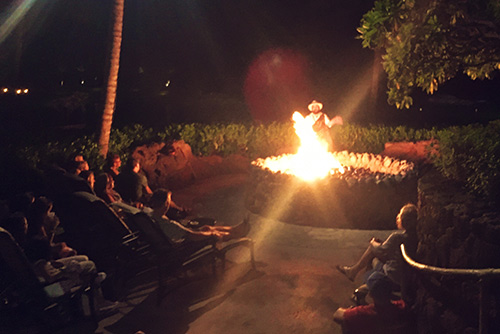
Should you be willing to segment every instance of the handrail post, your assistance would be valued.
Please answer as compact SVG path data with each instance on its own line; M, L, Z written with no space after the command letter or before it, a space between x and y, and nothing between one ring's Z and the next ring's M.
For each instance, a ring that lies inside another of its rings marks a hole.
M424 272L441 275L456 276L468 279L474 278L479 279L478 282L480 288L479 295L479 315L478 334L487 334L489 322L488 315L489 317L489 302L488 297L490 280L500 278L500 268L470 269L441 268L416 262L407 255L404 244L401 244L400 247L403 258L410 266Z
M488 306L488 292L489 288L488 284L489 284L488 280L484 278L479 280L480 291L479 296L479 325L478 334L487 334L488 330L488 315L489 311Z

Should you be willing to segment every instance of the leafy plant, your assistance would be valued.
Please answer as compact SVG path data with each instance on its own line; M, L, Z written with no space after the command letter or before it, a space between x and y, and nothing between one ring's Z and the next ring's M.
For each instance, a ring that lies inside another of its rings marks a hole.
M435 167L446 177L462 182L469 192L487 198L499 198L500 180L500 122L495 121L486 126L481 125L457 126L441 129L415 129L402 126L395 127L373 126L363 127L351 124L335 127L331 131L336 149L377 154L383 151L386 142L408 141L413 142L422 140L437 139L439 143L439 154L431 157ZM172 124L157 132L139 125L112 130L110 142L110 151L119 154L125 161L136 146L156 141L184 140L191 148L194 154L199 156L241 154L251 159L295 152L300 142L290 122L282 123L275 122L267 125L231 124L216 124L208 125L196 123L186 124ZM104 159L100 156L96 136L84 136L74 140L66 141L54 141L39 145L27 145L18 147L13 151L18 161L23 163L30 169L42 169L45 165L53 163L63 165L78 154L83 154L93 169L98 170L103 167Z

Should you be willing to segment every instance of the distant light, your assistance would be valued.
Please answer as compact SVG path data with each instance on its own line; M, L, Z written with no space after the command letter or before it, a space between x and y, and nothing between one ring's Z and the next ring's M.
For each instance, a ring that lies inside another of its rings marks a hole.
M421 108L420 106L419 111L422 112L423 110L422 106Z
M165 84L165 87L169 87L169 86L171 82L169 79Z
M30 91L28 89L24 89L23 92L25 94L26 94Z
M6 93L10 90L7 88L3 88L2 92L3 90L3 93Z
M60 86L63 86L64 84L64 80L61 80L60 82Z
M17 96L18 95L22 93L22 90L21 89L17 89L16 92Z
M474 112L475 110L476 114L478 112L478 108L475 108Z
M81 80L81 85L84 85L85 81L83 80Z

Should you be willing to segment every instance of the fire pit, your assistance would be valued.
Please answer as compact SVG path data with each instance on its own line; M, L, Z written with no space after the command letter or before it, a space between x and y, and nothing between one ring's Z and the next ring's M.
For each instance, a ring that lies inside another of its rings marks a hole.
M330 153L326 150L326 146L315 134L311 127L297 111L293 116L295 130L301 141L301 145L296 153L254 160L246 198L246 206L250 211L271 218L294 224L324 227L367 229L394 229L396 216L401 206L409 202L416 202L417 192L417 179L413 163L407 161L365 153L350 153L346 151Z

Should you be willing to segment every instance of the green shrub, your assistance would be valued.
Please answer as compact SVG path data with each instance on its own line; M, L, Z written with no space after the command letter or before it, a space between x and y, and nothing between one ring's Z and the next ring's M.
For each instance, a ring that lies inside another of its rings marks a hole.
M500 185L499 175L500 165L500 124L497 120L485 126L481 125L472 125L461 127L453 127L441 130L436 137L439 139L439 155L433 158L433 162L437 169L445 176L449 178L463 183L468 191L479 196L492 199L498 198Z
M337 150L344 150L360 153L365 152L377 154L381 153L384 149L385 142L393 142L408 141L413 142L435 138L438 130L434 128L429 130L423 129L414 129L403 126L393 127L372 125L367 127L362 127L350 124L345 124L342 126L335 126L331 131L335 146Z
M444 176L462 182L470 193L489 198L499 197L500 182L498 172L500 168L500 124L497 120L486 126L480 125L458 126L441 129L415 129L402 126L395 127L375 126L362 127L351 124L333 127L331 131L336 149L377 154L383 151L385 142L416 141L434 139L439 141L439 155L432 157L433 164ZM294 152L300 143L295 133L291 122L262 125L238 124L222 124L208 125L196 123L186 124L169 124L161 132L138 125L112 130L110 138L110 152L116 153L126 160L134 147L154 141L168 141L181 139L191 146L193 153L199 156L241 154L252 159ZM29 168L36 169L53 162L63 164L78 154L82 154L86 157L93 169L100 170L105 160L100 156L96 136L84 136L72 141L55 141L44 144L19 147L14 152L19 161L24 161Z

